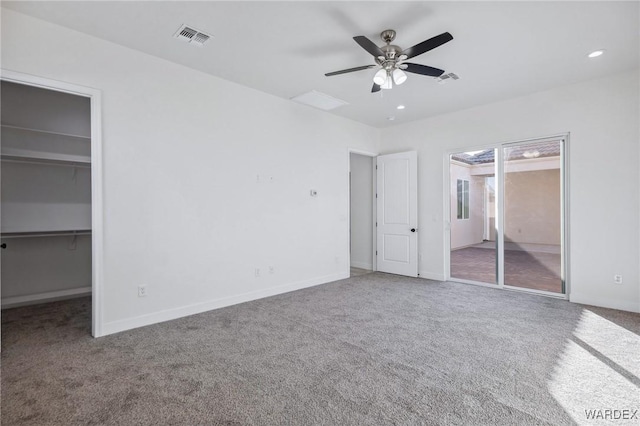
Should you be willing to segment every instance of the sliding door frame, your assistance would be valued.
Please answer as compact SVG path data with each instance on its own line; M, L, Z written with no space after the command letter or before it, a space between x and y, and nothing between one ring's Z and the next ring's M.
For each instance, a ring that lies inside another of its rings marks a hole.
M477 146L449 150L444 153L444 215L445 219L444 234L444 254L445 280L507 290L519 291L568 300L570 295L569 230L569 145L570 135L568 132L549 136ZM508 285L504 282L504 200L505 196L504 185L505 172L504 167L504 148L529 143L541 142L560 139L560 173L561 185L560 189L561 223L560 233L561 266L560 270L563 293L557 293ZM496 284L456 278L451 276L451 176L450 161L451 155L458 153L494 149L497 212L496 217Z

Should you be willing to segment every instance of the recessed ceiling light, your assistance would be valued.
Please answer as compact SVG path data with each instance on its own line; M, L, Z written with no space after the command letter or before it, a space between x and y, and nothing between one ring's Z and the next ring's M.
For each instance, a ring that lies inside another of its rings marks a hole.
M600 56L604 53L604 50L597 50L588 54L589 59L590 58L594 58Z
M402 110L406 108L405 107L404 105L398 105L397 108L398 110Z
M390 116L386 118L388 119L386 120L393 121L395 120L395 116Z

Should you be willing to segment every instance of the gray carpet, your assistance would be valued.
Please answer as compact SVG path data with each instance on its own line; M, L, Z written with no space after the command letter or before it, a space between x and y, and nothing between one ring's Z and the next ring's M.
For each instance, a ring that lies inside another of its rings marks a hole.
M2 425L212 425L219 424L294 425L467 424L472 425L585 424L609 424L606 420L587 421L585 410L638 409L639 391L640 315L576 305L564 301L461 284L436 282L374 273L97 339L90 337L90 300L85 298L2 312ZM634 419L610 424L639 424Z

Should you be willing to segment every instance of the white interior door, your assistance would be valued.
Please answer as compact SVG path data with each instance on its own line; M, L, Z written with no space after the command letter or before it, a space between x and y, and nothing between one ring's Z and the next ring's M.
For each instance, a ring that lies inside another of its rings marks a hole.
M418 277L417 212L417 155L415 151L377 156L377 270L383 272L414 277Z

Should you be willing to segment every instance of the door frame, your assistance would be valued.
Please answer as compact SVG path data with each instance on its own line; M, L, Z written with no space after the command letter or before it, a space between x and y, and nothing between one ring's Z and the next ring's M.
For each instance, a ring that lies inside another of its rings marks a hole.
M347 219L349 224L348 228L347 251L347 265L349 274L350 274L351 262L350 243L351 233L351 193L350 189L351 169L351 154L355 154L370 157L372 164L372 194L375 194L372 198L372 271L377 271L377 246L376 235L377 231L376 226L377 220L376 199L377 177L375 161L380 154L378 153L352 148L347 148L347 186L348 190Z
M92 333L93 337L99 337L103 335L102 329L103 321L103 271L104 259L103 248L104 244L103 217L103 174L101 112L101 100L102 92L97 89L5 69L0 69L0 80L30 86L66 93L89 98L90 102L91 138L91 191L92 249Z
M461 152L494 149L497 153L495 157L496 167L495 179L497 188L496 195L496 204L499 208L496 217L496 241L497 245L496 284L492 284L456 278L456 282L506 290L518 291L568 300L570 299L570 268L569 195L569 160L570 132L513 141L505 141L496 143L446 150L443 159L443 179L444 185L443 192L444 230L443 228L445 281L452 281L451 272L451 182L450 155ZM517 287L504 284L504 238L503 234L504 220L504 178L503 147L525 143L538 142L555 139L561 139L565 142L561 144L561 165L560 169L561 181L560 195L561 195L561 276L564 287L564 293L560 294L539 290Z

